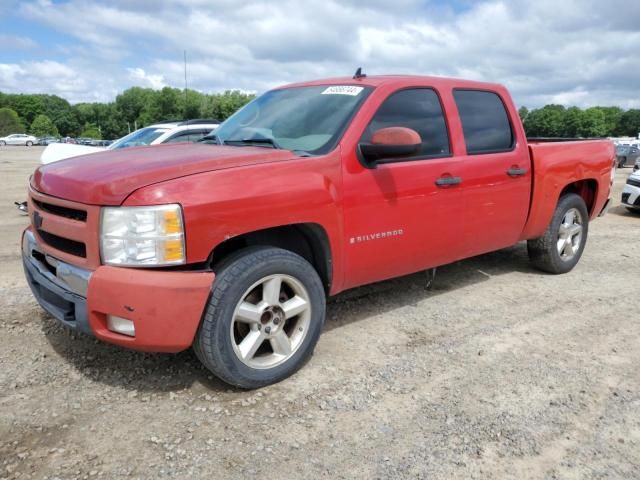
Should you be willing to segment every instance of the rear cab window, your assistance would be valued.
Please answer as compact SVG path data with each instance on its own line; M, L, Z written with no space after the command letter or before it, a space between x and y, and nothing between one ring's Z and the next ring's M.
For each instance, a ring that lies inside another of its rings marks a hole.
M513 150L515 145L515 138L506 108L500 96L495 92L479 90L456 89L453 93L462 125L468 155L473 155L506 152Z

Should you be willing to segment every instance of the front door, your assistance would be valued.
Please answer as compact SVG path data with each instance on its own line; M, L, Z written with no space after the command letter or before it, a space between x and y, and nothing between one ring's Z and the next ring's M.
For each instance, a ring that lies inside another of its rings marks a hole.
M358 157L357 148L343 153L344 183L343 209L346 256L345 287L347 288L410 273L456 260L462 255L464 224L464 200L460 186L441 180L445 178L454 180L462 174L463 161L452 158L448 131L437 91L430 88L410 88L391 93L378 108L362 135L361 142L367 142L376 130L388 127L408 127L421 134L422 144L419 151L414 157L382 159L375 168L366 168Z

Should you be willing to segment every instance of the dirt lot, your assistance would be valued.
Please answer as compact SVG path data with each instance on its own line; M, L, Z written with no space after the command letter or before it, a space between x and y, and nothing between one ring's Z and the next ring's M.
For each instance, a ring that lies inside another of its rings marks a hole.
M424 276L419 274L347 292L329 302L327 326L310 363L291 379L256 392L232 390L207 374L190 351L175 355L151 355L125 351L64 330L38 308L23 278L19 249L20 230L28 223L11 204L24 198L27 178L37 163L41 148L0 148L0 169L3 187L0 196L0 288L0 478L236 478L266 476L277 478L640 478L640 328L637 290L640 286L640 220L616 205L608 216L593 223L584 257L574 272L557 277L530 269L524 244L442 268L431 291L424 290ZM623 170L616 180L615 203L630 169Z

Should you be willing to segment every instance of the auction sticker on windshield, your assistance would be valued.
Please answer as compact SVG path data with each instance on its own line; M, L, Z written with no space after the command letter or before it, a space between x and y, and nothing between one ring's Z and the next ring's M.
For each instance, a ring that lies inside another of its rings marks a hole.
M355 86L331 86L327 88L321 93L324 95L344 95L357 96L363 89L363 87Z

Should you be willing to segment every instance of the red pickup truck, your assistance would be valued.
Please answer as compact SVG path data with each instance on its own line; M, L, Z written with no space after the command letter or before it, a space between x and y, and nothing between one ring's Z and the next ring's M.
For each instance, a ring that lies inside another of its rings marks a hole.
M32 223L23 233L22 248L27 281L41 306L60 322L104 341L143 351L177 352L192 346L203 364L225 382L249 389L279 381L293 373L311 355L324 323L326 297L357 286L431 268L526 241L532 264L550 273L566 273L576 265L585 247L589 221L606 211L616 155L610 141L528 142L509 93L501 85L421 76L359 76L293 84L267 92L232 116L201 144L174 144L97 153L40 167L31 178L28 203Z

